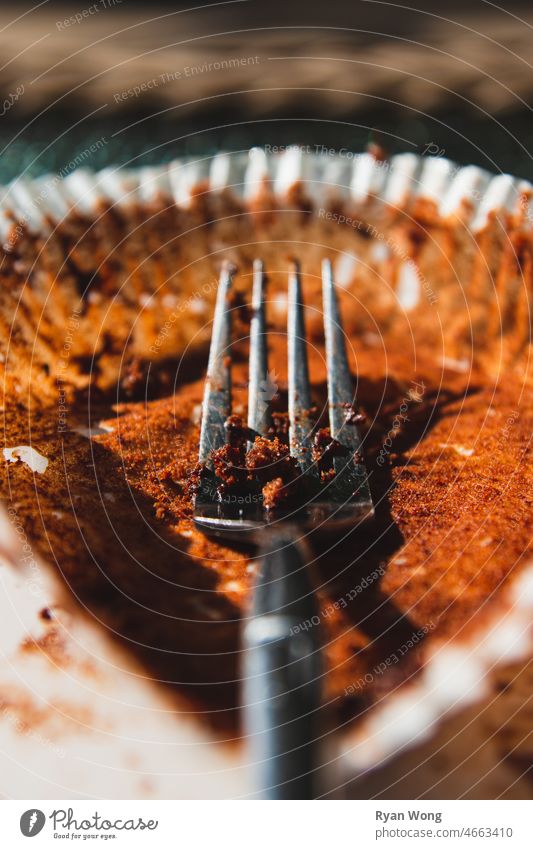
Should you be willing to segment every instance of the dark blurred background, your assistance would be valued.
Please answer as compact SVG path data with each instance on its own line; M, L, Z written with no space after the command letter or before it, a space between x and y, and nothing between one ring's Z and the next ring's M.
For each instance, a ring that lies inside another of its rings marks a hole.
M189 4L143 3L128 0L80 0L76 3L6 4L0 10L0 68L4 101L0 105L0 179L3 183L19 173L69 172L75 163L97 168L110 164L138 165L166 161L181 154L202 155L219 149L238 150L257 144L283 145L294 143L360 150L373 135L391 152L407 150L445 155L462 163L473 162L493 171L508 171L533 180L531 101L533 89L533 9L530 2L509 2L504 9L490 2L418 2L419 8L378 0L328 0L319 4L273 0L231 0L195 8Z

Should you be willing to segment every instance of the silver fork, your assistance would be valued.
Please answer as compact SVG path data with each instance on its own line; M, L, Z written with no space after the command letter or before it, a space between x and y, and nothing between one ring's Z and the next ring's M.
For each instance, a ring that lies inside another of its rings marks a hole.
M226 444L227 432L224 425L231 412L231 308L229 297L235 270L227 264L221 269L202 410L199 461L205 469L195 498L195 523L206 532L261 546L260 566L254 590L251 613L244 626L244 714L255 772L256 794L264 798L315 798L323 792L324 783L317 744L321 698L320 627L301 627L318 616L306 546L298 540L310 532L330 533L356 526L373 518L374 509L363 458L350 372L330 260L325 259L322 266L323 301L330 435L346 450L333 458L335 476L321 485L319 469L313 459L313 418L300 269L295 261L290 268L288 286L288 379L290 452L310 486L307 504L266 512L259 499L247 505L236 505L218 497L217 482L211 463L212 452ZM262 261L255 260L253 270L252 315L250 333L248 429L252 435L268 436L271 416L260 388L269 379L265 306L265 275Z
M225 423L231 414L231 311L229 298L235 269L226 264L221 271L213 324L212 337L203 402L198 462L207 468L195 502L195 522L206 531L221 535L261 536L265 526L290 521L306 532L313 530L327 531L356 525L372 516L374 510L361 449L361 439L354 412L354 396L330 261L324 260L322 269L324 324L327 371L330 435L346 449L346 453L333 459L335 475L328 483L315 487L315 493L302 508L266 513L258 500L235 509L217 497L216 479L209 466L211 454L225 444L227 437ZM302 475L318 483L318 469L312 458L314 422L310 413L312 405L306 342L300 270L295 261L289 274L288 303L288 374L290 453L298 462ZM250 340L248 429L256 435L267 435L270 421L259 386L268 380L267 337L265 313L265 276L262 262L256 259L254 267Z

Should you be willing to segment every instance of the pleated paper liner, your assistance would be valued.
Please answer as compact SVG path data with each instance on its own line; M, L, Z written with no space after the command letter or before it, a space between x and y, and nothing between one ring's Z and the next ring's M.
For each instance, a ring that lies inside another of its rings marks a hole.
M311 296L318 290L313 268L326 247L332 246L337 282L359 305L349 332L376 336L404 327L427 328L428 342L445 337L446 347L435 354L443 368L467 374L471 368L495 381L505 369L525 376L530 343L531 241L531 184L508 175L493 176L474 166L460 167L445 159L401 154L383 162L366 152L319 156L294 146L277 155L255 149L193 161L178 161L157 168L76 170L63 179L53 175L31 181L21 177L2 191L3 286L0 333L6 341L5 392L36 409L57 399L58 379L68 401L82 389L107 391L119 381L127 356L154 363L207 347L217 268L223 255L248 261L262 244L268 260L269 245L284 241L294 225ZM489 671L495 666L525 657L531 652L532 570L524 567L498 591L499 603L472 634L421 650L422 668L416 676L370 710L364 722L344 735L344 760L351 771L370 768L433 734L442 716L484 698L489 690ZM283 326L287 306L282 286L274 282L272 323Z

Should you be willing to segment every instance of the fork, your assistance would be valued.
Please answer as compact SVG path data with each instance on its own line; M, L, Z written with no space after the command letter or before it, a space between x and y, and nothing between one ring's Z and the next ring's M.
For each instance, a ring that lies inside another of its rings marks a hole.
M209 466L212 453L223 446L227 439L225 423L231 414L231 307L229 297L235 270L229 263L223 266L219 281L202 409L199 452L199 464L206 468L195 502L195 522L206 531L220 535L255 537L262 534L266 525L291 520L302 529L329 531L351 526L373 515L374 510L361 449L361 439L354 414L354 396L330 260L325 259L322 266L323 300L330 434L347 450L343 456L335 456L333 460L335 475L329 482L317 488L315 496L297 510L265 512L257 500L253 504L235 509L217 497L214 474ZM319 469L312 459L314 423L311 412L312 405L305 333L304 312L299 264L293 261L288 280L288 377L290 453L297 461L302 474L311 482L318 483ZM265 276L262 261L255 260L253 275L252 312L250 336L248 428L255 435L268 436L269 419L259 388L268 378L267 336L265 312Z
M273 799L303 799L321 796L324 782L316 740L320 737L321 677L320 626L302 627L319 617L309 566L310 554L302 538L310 532L330 534L359 525L373 518L374 511L354 408L354 397L331 262L325 258L321 266L330 436L345 449L333 457L334 475L323 483L313 455L313 438L317 427L313 417L300 267L297 261L291 261L288 283L288 320L287 324L289 447L310 493L306 503L269 510L264 509L259 498L248 504L238 506L219 496L211 455L227 442L225 423L231 413L231 333L232 315L230 295L236 268L224 263L220 274L202 409L199 462L203 470L195 499L194 520L204 532L260 546L259 569L253 593L252 608L244 628L244 716L254 769L256 796ZM248 418L249 446L256 436L268 436L272 417L260 389L268 379L268 359L265 305L265 271L261 260L253 261L252 313L250 334Z

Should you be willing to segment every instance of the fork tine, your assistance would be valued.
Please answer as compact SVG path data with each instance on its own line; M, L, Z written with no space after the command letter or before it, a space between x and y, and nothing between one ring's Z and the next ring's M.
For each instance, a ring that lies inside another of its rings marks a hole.
M316 474L312 458L312 441L310 435L314 425L309 413L311 406L311 398L303 305L302 298L300 267L298 261L293 261L289 275L288 300L288 374L290 441L290 453L297 461L302 472Z
M199 463L205 463L208 459L210 452L224 446L226 439L224 424L231 411L231 372L228 356L228 350L231 343L231 310L229 309L228 298L235 270L233 266L225 262L221 270L217 294L207 372L202 408L202 416L199 453Z
M332 437L339 439L342 429L348 430L343 436L344 443L354 451L359 450L360 444L358 429L354 427L345 428L345 422L346 405L352 405L354 401L353 385L347 359L344 334L342 329L331 264L330 259L324 259L322 263L324 325L327 371L330 429Z
M344 332L342 328L331 263L330 259L324 259L322 264L324 327L327 373L329 415L331 436L340 442L349 452L348 459L344 457L334 457L334 467L338 478L342 481L346 494L351 487L351 495L357 495L358 500L371 501L365 467L361 457L361 437L356 423L350 420L350 411L354 408L355 400L352 381L347 358Z
M268 379L268 363L265 306L264 300L265 278L263 261L256 259L253 265L252 315L250 333L249 378L248 417L248 427L254 434L265 435L268 430L271 420L268 400L261 390L261 386L265 387Z

